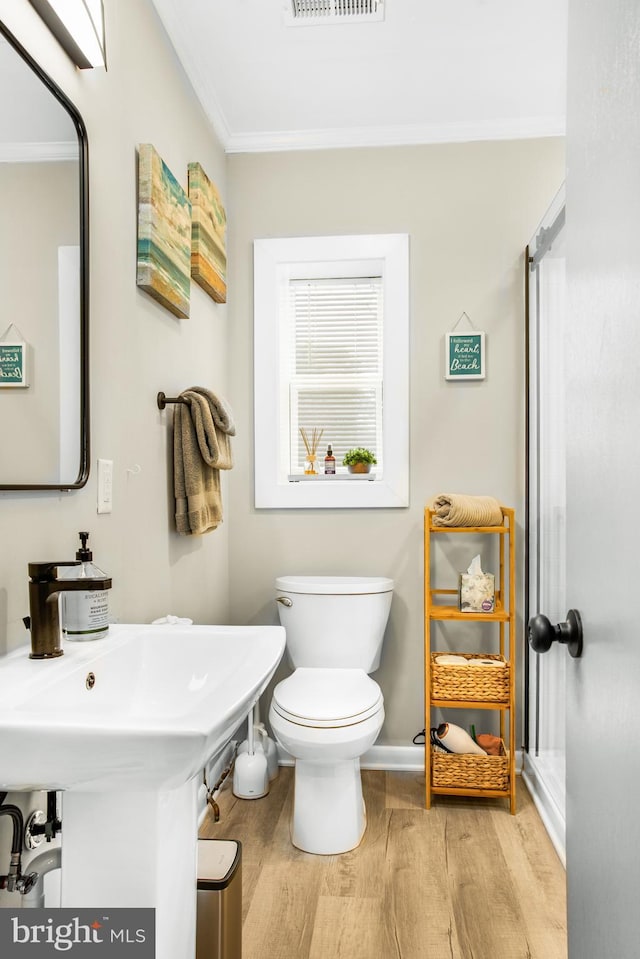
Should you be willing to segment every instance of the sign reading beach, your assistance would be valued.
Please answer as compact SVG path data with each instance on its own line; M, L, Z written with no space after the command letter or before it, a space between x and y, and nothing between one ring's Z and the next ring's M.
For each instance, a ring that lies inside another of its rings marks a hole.
M22 342L16 342L0 341L0 387L27 387L26 356L26 344Z
M445 379L450 380L473 379L485 379L485 336L484 332L475 331L463 334L453 333L447 333L445 339Z

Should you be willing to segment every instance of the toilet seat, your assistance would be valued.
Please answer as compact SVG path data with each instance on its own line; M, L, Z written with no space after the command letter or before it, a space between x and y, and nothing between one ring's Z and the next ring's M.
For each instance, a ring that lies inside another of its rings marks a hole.
M383 698L379 685L360 669L340 669L298 668L292 675L278 684L273 691L272 707L279 716L297 725L315 728L336 728L354 725L365 721L383 709Z

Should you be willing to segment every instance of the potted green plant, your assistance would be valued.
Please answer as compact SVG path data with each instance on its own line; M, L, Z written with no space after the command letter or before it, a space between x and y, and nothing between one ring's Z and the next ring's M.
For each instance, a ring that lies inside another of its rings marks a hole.
M365 448L358 447L348 450L343 459L342 464L348 467L349 472L354 473L369 473L372 465L378 464L374 453Z

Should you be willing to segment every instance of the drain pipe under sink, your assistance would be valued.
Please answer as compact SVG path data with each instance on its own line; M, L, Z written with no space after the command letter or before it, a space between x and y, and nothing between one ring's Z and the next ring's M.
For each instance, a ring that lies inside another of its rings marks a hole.
M44 908L45 904L44 887L44 876L53 870L61 868L61 848L59 847L46 850L35 857L28 864L29 871L38 873L38 877L33 887L21 897L21 908Z

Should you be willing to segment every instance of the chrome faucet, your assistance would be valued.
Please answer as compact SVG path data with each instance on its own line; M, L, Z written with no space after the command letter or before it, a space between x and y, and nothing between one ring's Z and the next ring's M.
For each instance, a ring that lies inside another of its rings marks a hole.
M92 579L57 579L57 568L61 566L78 566L82 564L76 560L65 562L37 562L28 564L29 580L29 594L30 616L24 620L31 633L31 652L28 658L37 659L55 658L64 654L60 644L60 627L58 603L59 594L64 591L93 590L104 590L112 587L112 578Z

